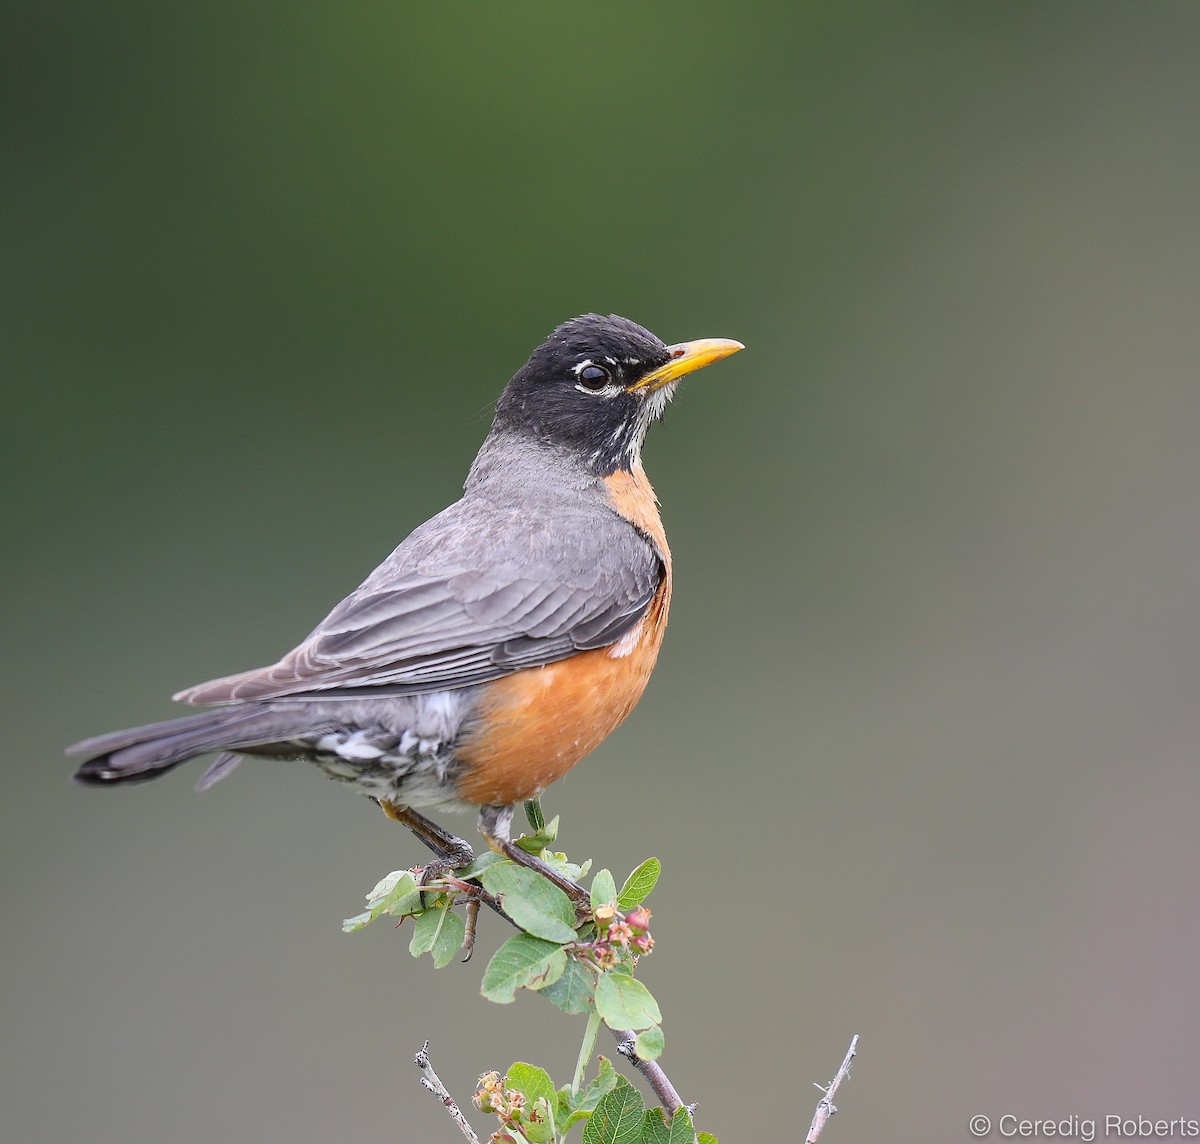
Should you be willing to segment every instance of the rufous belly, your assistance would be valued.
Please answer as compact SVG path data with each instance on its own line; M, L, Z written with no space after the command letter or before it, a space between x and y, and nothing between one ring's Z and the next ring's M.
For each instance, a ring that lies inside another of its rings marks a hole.
M669 605L669 580L665 580L640 623L615 645L584 652L550 665L520 671L486 686L477 726L459 746L455 756L465 767L456 789L460 798L479 805L507 805L535 796L575 765L625 719L641 697L657 659Z

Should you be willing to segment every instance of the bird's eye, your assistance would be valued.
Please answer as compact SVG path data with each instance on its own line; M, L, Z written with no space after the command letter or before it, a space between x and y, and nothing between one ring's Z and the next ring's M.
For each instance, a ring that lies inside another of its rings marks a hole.
M580 370L577 376L581 385L590 390L598 391L606 387L610 382L610 375L608 370L600 366L590 364Z

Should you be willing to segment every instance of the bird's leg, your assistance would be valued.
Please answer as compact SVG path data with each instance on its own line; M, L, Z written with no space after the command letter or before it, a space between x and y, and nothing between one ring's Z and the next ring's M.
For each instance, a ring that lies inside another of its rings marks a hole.
M408 807L381 799L378 803L387 817L407 827L439 857L433 865L441 865L440 873L460 869L470 864L475 858L473 848L466 841L450 833L429 819Z
M510 829L515 807L509 806L483 806L480 811L479 830L493 851L502 854L514 862L537 872L567 894L577 909L590 910L590 896L586 890L551 867L543 861L511 841Z

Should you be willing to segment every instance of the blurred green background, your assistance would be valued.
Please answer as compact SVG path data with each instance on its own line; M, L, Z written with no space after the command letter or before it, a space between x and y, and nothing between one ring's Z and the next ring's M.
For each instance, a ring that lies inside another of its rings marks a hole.
M736 336L749 351L690 382L646 447L678 564L672 628L648 697L625 727L546 797L571 852L624 872L651 852L664 861L646 978L665 1008L668 1072L723 1141L795 1139L854 1032L862 1052L826 1140L966 1141L968 1115L1197 1117L1200 668L1200 335L1200 9L1193 3L491 5L16 3L5 8L3 218L6 737L0 1098L7 1140L108 1142L455 1140L456 1133L409 1063L426 1036L443 1079L465 1100L479 1071L527 1058L570 1069L583 1025L529 996L505 1010L477 997L482 962L438 973L408 959L406 931L338 932L377 877L423 853L378 811L297 765L252 764L202 798L191 791L198 764L151 785L108 793L73 787L61 748L81 736L170 715L174 688L275 659L413 527L455 497L502 384L553 324L582 310L620 311L673 340Z

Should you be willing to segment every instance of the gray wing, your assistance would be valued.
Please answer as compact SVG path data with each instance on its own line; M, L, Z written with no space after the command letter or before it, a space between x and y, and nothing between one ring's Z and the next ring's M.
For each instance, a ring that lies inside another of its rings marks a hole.
M206 683L177 694L176 699L195 704L224 703L320 692L323 696L377 694L405 694L469 686L615 642L641 619L664 575L663 560L649 541L613 511L580 508L557 521L553 534L540 520L513 510L498 513L464 499L420 527L298 646L275 665Z

